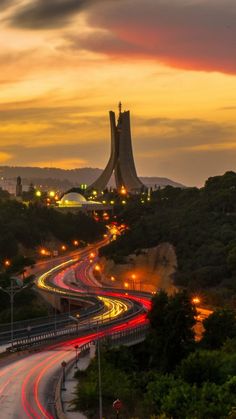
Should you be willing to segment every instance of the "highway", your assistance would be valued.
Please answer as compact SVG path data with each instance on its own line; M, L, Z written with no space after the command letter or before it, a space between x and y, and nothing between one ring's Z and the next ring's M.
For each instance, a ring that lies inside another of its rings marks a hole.
M99 321L103 320L103 326L97 330L96 329L85 332L78 337L48 346L39 352L22 354L15 353L0 361L0 382L1 418L23 419L28 418L55 418L54 401L54 388L61 370L61 361L69 362L75 356L75 345L81 345L117 331L127 330L147 323L146 313L139 310L130 317L126 317L132 304L143 305L147 311L150 306L149 298L135 295L127 295L123 292L98 289L98 284L90 273L90 264L87 250L82 252L78 259L69 264L61 271L61 267L39 277L38 285L54 288L53 292L75 295L86 295L91 286L93 296L97 294L104 304L104 311L99 315L93 316L94 326ZM77 284L71 284L68 280L69 271L74 269L75 265L77 270Z

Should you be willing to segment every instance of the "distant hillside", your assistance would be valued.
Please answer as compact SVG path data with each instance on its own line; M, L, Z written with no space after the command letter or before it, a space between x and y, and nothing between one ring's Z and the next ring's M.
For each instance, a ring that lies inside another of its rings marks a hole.
M54 168L25 167L20 167L0 166L0 177L9 180L15 180L17 176L21 176L23 185L28 185L32 182L36 185L42 185L46 187L56 187L62 190L65 190L74 186L77 186L83 183L89 185L101 174L102 170L97 168L81 168L68 170L64 169ZM182 187L184 186L167 178L153 177L141 177L142 182L149 187L162 187L168 185L176 187ZM111 179L111 187L115 182Z

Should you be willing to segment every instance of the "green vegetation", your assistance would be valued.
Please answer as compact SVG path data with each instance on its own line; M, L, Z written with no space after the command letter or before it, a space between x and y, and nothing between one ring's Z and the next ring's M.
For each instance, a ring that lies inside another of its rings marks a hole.
M82 213L75 214L69 213L62 213L54 209L35 204L27 206L14 200L2 200L0 203L0 260L7 258L11 258L22 252L22 248L26 251L32 250L39 246L43 246L45 242L52 241L60 241L64 243L70 243L75 239L90 242L97 240L102 234L105 228L103 224L95 222L92 218Z
M69 213L62 213L54 209L38 204L31 204L27 206L14 200L10 200L8 195L0 190L0 286L3 288L10 288L11 276L23 278L25 283L26 279L24 277L26 268L34 264L33 258L38 257L38 248L46 245L50 243L56 248L60 243L67 244L68 249L74 249L72 242L76 239L80 243L92 242L100 238L105 231L104 224L95 222L94 219L82 213L75 214ZM14 317L15 321L29 318L40 317L48 314L48 308L42 300L33 290L29 288L19 293L15 297L14 310ZM10 299L4 292L0 290L0 323L10 322ZM5 262L8 261L10 265L6 267ZM30 258L21 255L30 255Z
M20 256L16 256L11 262L10 266L3 267L0 273L0 286L5 290L10 291L11 281L13 281L13 286L15 290L19 289L14 298L14 320L22 320L44 316L48 314L48 308L38 294L32 290L34 275L26 275L27 268L34 265L33 259ZM10 310L10 296L3 291L0 291L0 305L1 309L0 314L0 323L6 323L10 322L11 315ZM20 290L22 286L27 288Z
M208 320L209 326L204 335L203 339L198 343L194 342L194 334L192 328L194 324L195 309L191 304L185 291L169 298L165 292L161 292L153 298L152 309L149 316L151 326L151 330L144 343L128 348L124 347L109 349L105 345L102 350L101 362L104 417L111 419L117 417L111 405L116 398L122 399L123 407L120 414L120 419L219 419L234 418L236 402L236 318L231 319L231 310L211 315ZM89 418L94 419L98 417L98 366L95 358L86 371L75 373L79 380L75 401L75 408L84 411ZM216 342L215 348L211 340L211 350L208 349L208 338L214 334L216 321L229 325L229 318L234 332L229 340L227 332L220 342Z
M216 291L213 303L221 303L223 298L230 300L236 291L236 173L228 171L225 175L209 178L202 189L188 188L184 189L168 187L152 193L151 201L147 201L146 196L141 200L138 196L128 201L126 206L117 208L117 219L123 221L128 224L130 228L125 234L109 245L101 249L101 255L108 257L119 263L124 263L126 256L134 252L138 253L141 249L155 246L163 242L168 242L174 245L177 254L178 266L175 278L176 285L187 287L192 290L220 287L220 293Z

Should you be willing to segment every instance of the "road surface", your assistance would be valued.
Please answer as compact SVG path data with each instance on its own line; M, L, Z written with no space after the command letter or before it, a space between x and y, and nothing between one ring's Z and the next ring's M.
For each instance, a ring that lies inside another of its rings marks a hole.
M147 323L146 313L138 313L128 320L125 317L127 309L126 301L137 302L145 305L146 309L150 306L150 302L148 298L142 297L135 295L125 295L125 293L114 291L103 291L101 290L99 294L110 312L108 316L106 329L102 329L99 331L87 332L84 336L71 339L65 342L52 345L39 352L25 355L12 354L6 359L0 360L0 392L1 410L0 417L4 419L49 418L55 418L54 401L54 388L62 368L60 363L63 361L69 362L75 355L75 345L81 345L117 331L123 331ZM89 285L94 285L94 279L90 279L89 272L90 266L88 258L84 253L85 260L80 263L80 271L78 285L72 285L67 282L68 276L59 271L56 275L49 275L50 283L44 282L48 286L53 286L59 292L66 292L81 293L81 288L83 293L87 292ZM110 318L117 318L118 324L109 325ZM60 275L60 285L58 282L58 275Z

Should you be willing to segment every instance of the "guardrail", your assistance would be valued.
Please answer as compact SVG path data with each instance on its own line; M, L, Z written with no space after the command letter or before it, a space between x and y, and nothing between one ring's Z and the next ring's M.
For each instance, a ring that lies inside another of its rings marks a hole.
M41 333L48 333L56 329L56 331L74 324L72 320L71 321L71 316L79 314L80 321L85 320L91 316L98 314L104 309L104 304L100 301L98 299L96 305L80 310L73 310L70 314L68 313L58 314L53 316L41 318L39 322L36 318L34 323L29 320L24 322L20 327L21 322L17 322L18 328L15 328L15 322L14 325L14 331L15 341L25 338L36 336ZM8 329L4 331L0 331L0 343L9 342L11 333L10 330L10 325L8 325ZM28 326L30 326L30 331L28 330Z
M136 315L143 313L144 311L140 306L139 308L126 315L125 317L117 319L108 319L104 322L102 318L101 321L88 318L83 323L79 324L79 320L76 325L66 328L38 334L39 335L24 337L25 338L16 339L11 346L7 348L7 351L12 352L34 347L37 346L67 337L75 336L79 337L79 334L81 334L88 330L94 330L96 326L104 328L107 324L111 325L118 324L125 321L127 322L131 319Z

